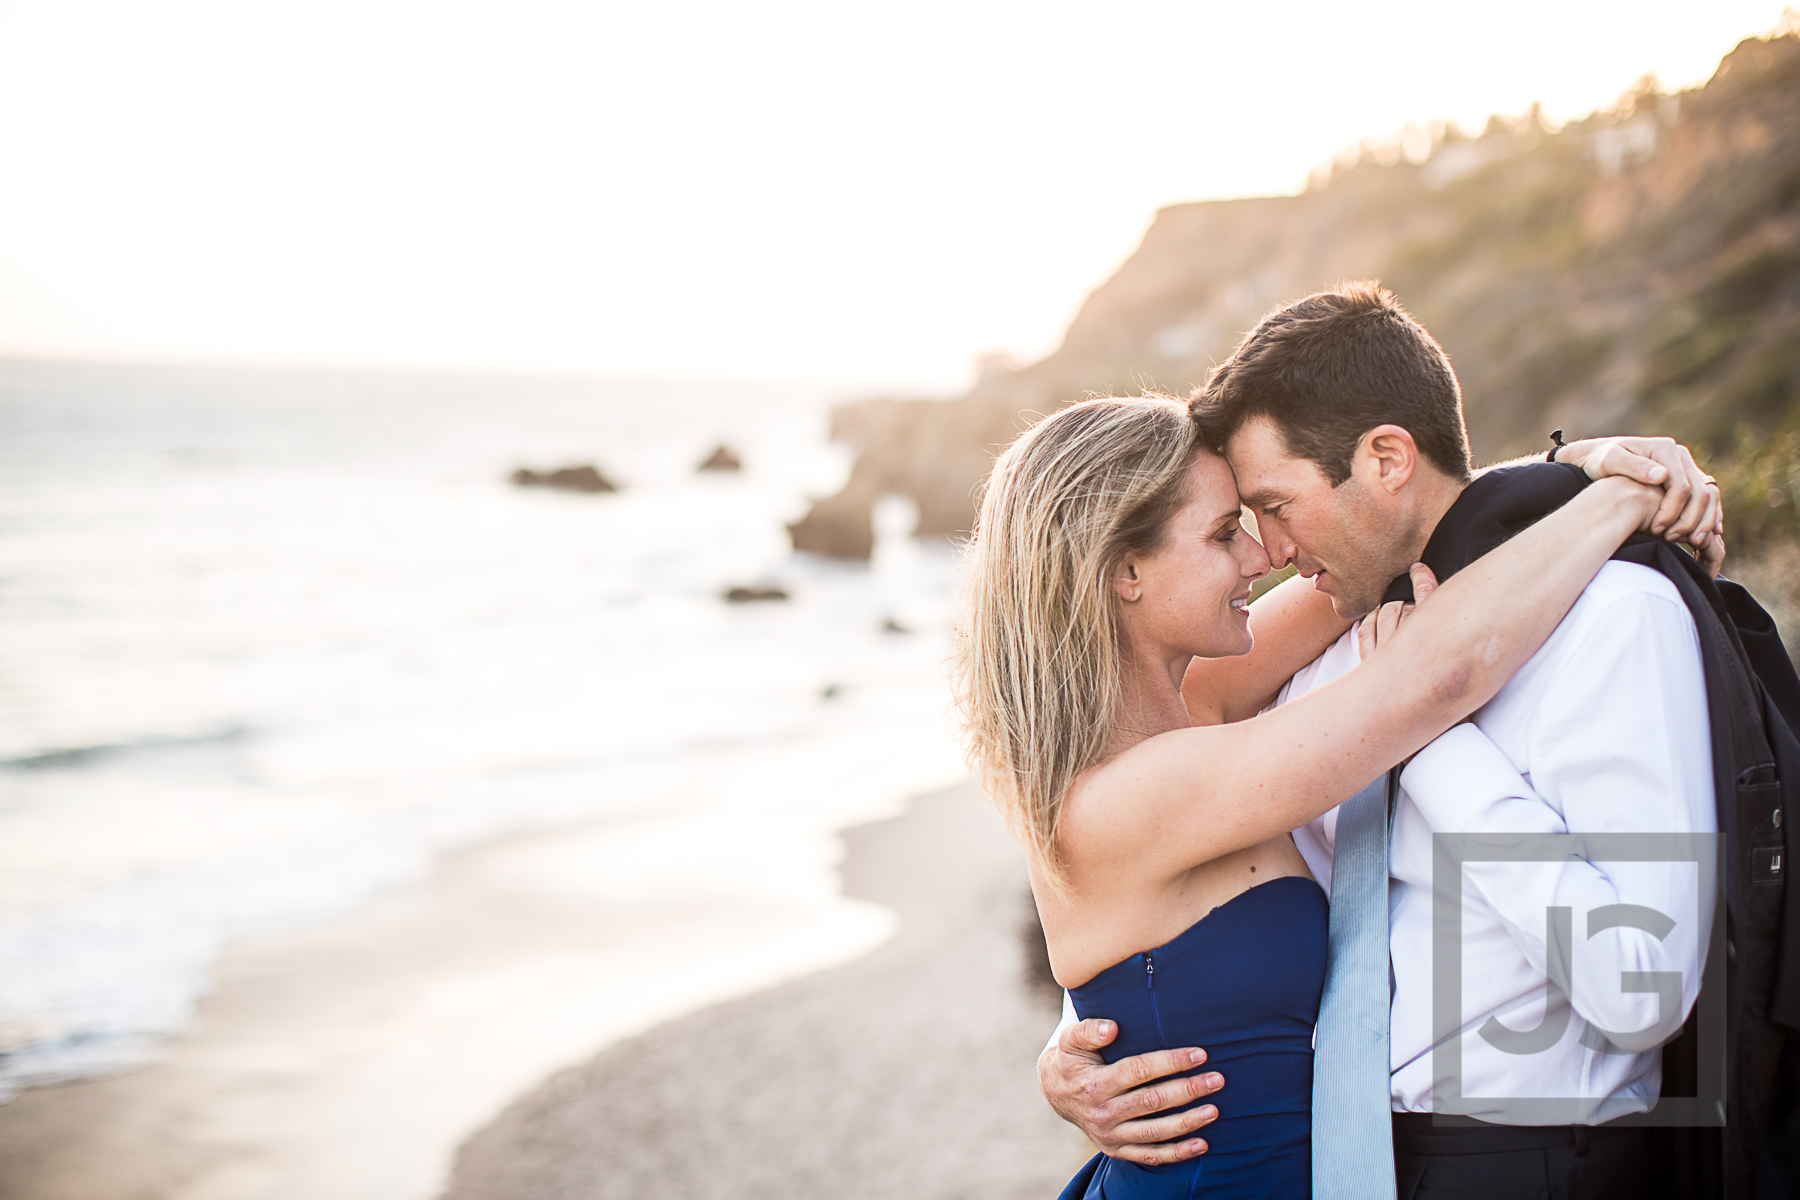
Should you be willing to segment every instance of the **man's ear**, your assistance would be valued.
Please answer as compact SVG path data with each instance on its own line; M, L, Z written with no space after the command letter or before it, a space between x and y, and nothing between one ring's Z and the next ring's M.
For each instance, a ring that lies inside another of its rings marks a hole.
M1418 466L1419 454L1415 441L1409 431L1399 425L1385 424L1371 429L1360 439L1356 452L1356 467L1370 486L1377 487L1391 494L1397 494L1412 478Z
M1110 587L1119 598L1127 602L1134 602L1141 598L1142 586L1135 557L1127 557L1115 570L1109 581Z

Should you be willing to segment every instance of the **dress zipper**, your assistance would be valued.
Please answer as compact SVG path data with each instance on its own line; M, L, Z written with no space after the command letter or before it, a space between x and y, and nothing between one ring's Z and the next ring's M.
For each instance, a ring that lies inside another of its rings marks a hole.
M1143 954L1145 966L1147 989L1154 1023L1163 1049L1168 1049L1168 1043L1161 1024L1159 1007L1154 992L1154 961L1152 952L1147 951Z

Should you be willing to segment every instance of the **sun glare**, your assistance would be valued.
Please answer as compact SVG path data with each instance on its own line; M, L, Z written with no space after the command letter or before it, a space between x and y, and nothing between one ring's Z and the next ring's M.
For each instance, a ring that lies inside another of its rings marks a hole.
M1129 251L1156 207L1181 200L1297 191L1317 165L1370 137L1417 156L1433 120L1469 126L1540 103L1553 120L1599 108L1650 71L1668 88L1700 83L1737 40L1774 27L1780 3L1432 5L1343 6L1142 3L1100 11L1072 4L978 3L848 6L800 0L760 5L493 4L68 0L0 5L0 353L821 377L954 389L983 349L1033 358L1049 350L1080 301Z

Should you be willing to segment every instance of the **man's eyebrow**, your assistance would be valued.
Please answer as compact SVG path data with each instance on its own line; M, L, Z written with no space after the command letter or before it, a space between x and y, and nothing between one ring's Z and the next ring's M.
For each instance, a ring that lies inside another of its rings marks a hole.
M1259 489L1240 498L1242 505L1253 508L1260 508L1284 502L1284 498L1278 493L1268 489Z

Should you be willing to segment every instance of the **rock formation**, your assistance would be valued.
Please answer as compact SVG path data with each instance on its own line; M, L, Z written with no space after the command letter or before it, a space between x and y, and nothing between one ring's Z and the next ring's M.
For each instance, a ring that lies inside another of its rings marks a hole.
M1159 211L1137 252L1087 299L1055 354L1019 369L990 365L970 393L951 401L874 400L837 409L832 432L859 451L849 483L790 527L796 549L866 559L873 543L869 507L885 492L905 493L919 505L919 534L955 534L971 527L975 492L995 452L1037 416L1090 394L1190 391L1268 308L1348 278L1381 278L1444 343L1461 377L1475 453L1485 461L1539 448L1547 430L1674 433L1707 452L1726 484L1738 540L1790 536L1800 525L1800 61L1800 37L1778 36L1742 42L1705 87L1670 96L1642 84L1608 110L1549 132L1534 112L1515 122L1494 118L1478 138L1442 132L1421 162L1408 162L1399 147L1379 147L1336 165L1299 196L1184 204Z
M737 472L742 470L742 462L737 453L725 444L720 444L695 469L700 472Z
M518 468L510 478L514 485L524 487L543 487L561 490L589 493L611 493L619 490L618 485L603 474L592 464L584 464L541 473L525 467Z
M789 593L779 586L767 585L737 585L727 589L723 595L724 600L729 603L743 603L777 601L785 601L790 598Z

